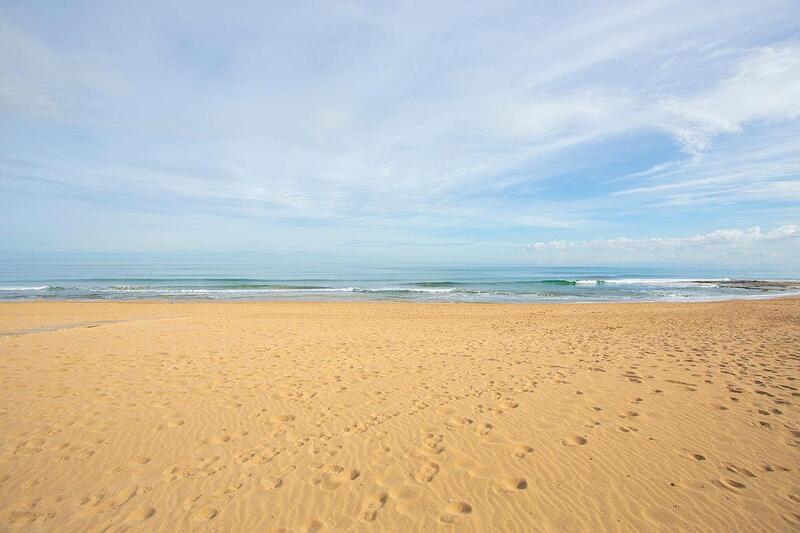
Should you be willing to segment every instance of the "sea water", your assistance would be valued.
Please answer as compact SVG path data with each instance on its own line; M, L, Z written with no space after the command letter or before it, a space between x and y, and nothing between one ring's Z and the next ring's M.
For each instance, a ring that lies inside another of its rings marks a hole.
M732 279L798 279L792 273L760 270L660 267L547 267L523 265L417 266L356 266L279 261L249 257L244 259L228 256L210 258L199 255L177 257L127 256L96 257L67 255L63 256L27 257L0 255L0 300L52 299L166 299L171 300L214 299L237 300L372 300L458 302L614 302L637 301L707 301L795 294L799 291L759 291L721 286L713 282Z

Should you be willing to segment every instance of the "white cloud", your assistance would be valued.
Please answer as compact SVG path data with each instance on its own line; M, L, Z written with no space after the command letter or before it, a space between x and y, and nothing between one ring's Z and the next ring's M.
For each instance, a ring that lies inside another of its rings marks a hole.
M653 265L658 262L690 260L694 262L705 262L713 264L722 264L730 254L742 262L755 257L784 258L790 257L800 260L800 225L786 224L764 232L759 226L742 229L722 229L703 234L682 237L618 238L576 241L555 240L535 242L527 245L527 250L540 259L555 258L562 260L580 260L591 258L598 263L611 261L626 262L648 262Z
M656 122L679 139L688 153L695 154L707 150L716 135L727 133L741 133L746 124L753 121L790 121L800 117L800 46L792 43L756 48L740 59L732 75L719 81L714 87L683 98L676 96L665 96L658 104Z

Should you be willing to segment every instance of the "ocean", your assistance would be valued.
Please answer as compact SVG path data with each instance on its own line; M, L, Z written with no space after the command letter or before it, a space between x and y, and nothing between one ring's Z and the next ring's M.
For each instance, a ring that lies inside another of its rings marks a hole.
M534 303L668 301L709 301L742 298L759 298L800 293L794 289L753 290L726 286L724 281L736 279L799 279L787 272L641 267L538 267L526 265L442 267L408 267L288 266L254 260L239 262L224 258L220 260L124 258L96 260L75 258L38 260L0 256L0 300L120 300L143 299L188 300L378 300L398 301Z

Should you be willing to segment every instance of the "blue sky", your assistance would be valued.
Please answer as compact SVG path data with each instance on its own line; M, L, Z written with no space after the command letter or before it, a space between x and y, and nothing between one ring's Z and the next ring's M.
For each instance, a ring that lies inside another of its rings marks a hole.
M783 269L800 263L800 2L578 2L563 6L534 2L257 2L223 6L216 2L28 2L0 3L0 251L220 252L242 250L368 262L587 264L675 264L772 265Z

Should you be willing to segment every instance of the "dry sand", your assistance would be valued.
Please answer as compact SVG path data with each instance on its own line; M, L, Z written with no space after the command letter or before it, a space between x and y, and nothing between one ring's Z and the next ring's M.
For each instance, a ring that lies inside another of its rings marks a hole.
M800 529L800 299L702 304L560 305L556 306L344 303L0 303L0 531L262 531L266 530L447 531L787 531Z

